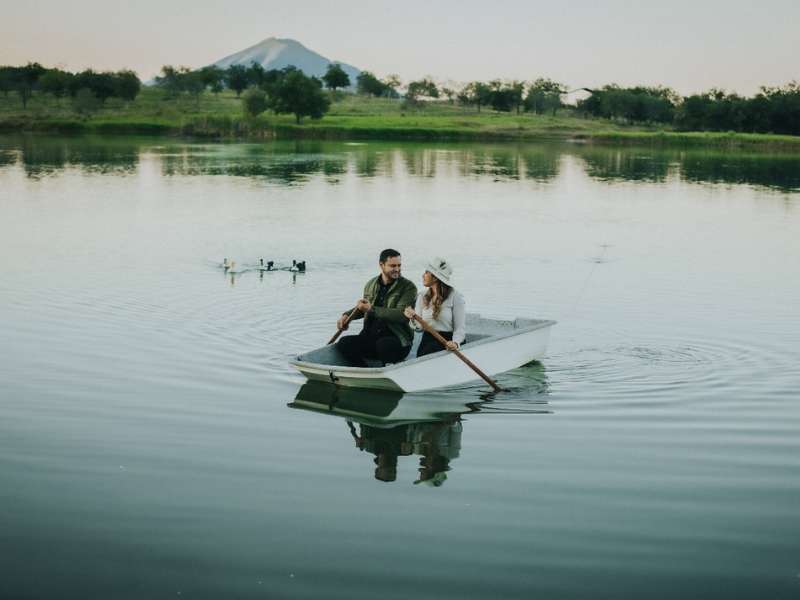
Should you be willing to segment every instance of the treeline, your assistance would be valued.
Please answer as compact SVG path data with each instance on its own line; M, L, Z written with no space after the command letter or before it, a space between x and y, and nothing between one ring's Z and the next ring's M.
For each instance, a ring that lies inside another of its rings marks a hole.
M75 73L54 68L48 69L37 63L30 63L24 66L0 66L0 90L6 97L11 91L18 94L24 109L35 92L47 94L59 99L68 96L78 103L78 109L93 103L102 104L109 98L115 97L127 101L133 101L139 93L142 85L137 75L133 71L127 70L112 72L97 72L91 69Z
M164 66L155 83L171 97L186 93L197 98L207 89L216 94L227 88L233 90L237 97L242 97L245 112L254 117L269 109L277 113L294 114L298 124L306 116L316 119L321 118L330 108L330 98L323 93L323 79L329 89L335 90L349 85L349 78L339 65L331 64L322 80L305 75L302 70L290 65L283 69L265 70L259 63L252 63L249 67L234 65L224 69L211 65L195 71L184 67Z
M580 113L608 119L623 120L632 123L669 124L682 131L727 131L800 135L800 84L795 81L781 87L764 87L753 97L746 97L716 89L703 93L683 97L667 87L635 87L625 88L610 84L598 90L588 90L592 95L578 103L577 108Z
M249 66L233 65L225 69L214 66L193 70L184 67L164 66L155 83L169 98L189 95L197 100L205 92L219 93L228 88L242 99L245 113L255 116L267 110L295 115L298 124L303 117L322 118L339 90L349 89L366 96L401 99L405 108L419 108L427 102L449 102L480 111L485 108L503 112L553 114L565 107L563 100L568 88L562 83L542 78L532 81L473 81L457 88L438 84L428 77L404 84L396 74L380 79L369 71L362 71L354 83L338 63L331 63L322 78L310 77L295 67L267 70L255 62ZM749 97L714 89L685 97L664 86L623 87L611 84L598 89L582 88L590 95L569 108L578 114L636 124L666 125L682 131L727 131L800 135L800 83L792 82L781 87L762 87L756 95ZM99 72L89 69L75 73L55 68L48 69L36 62L22 66L0 66L0 93L17 93L24 109L34 94L46 94L58 99L70 97L77 112L87 114L100 107L111 97L131 102L139 95L142 84L134 71ZM326 88L334 94L324 94Z
M563 84L548 79L540 78L531 83L519 81L506 82L494 80L487 83L477 81L469 83L457 90L446 86L439 86L429 77L407 83L404 101L410 107L421 105L425 101L444 99L451 103L457 102L464 106L474 107L479 113L483 107L489 107L497 111L520 113L524 111L539 114L550 112L554 114L562 105L561 97L567 90ZM391 75L381 80L368 71L362 71L357 78L357 93L378 97L399 98L400 94L398 90L403 84L397 75Z
M336 63L330 64L327 71L321 78L309 77L293 66L278 70L266 70L256 62L249 66L233 65L225 69L214 66L193 70L183 67L164 66L155 83L171 96L186 95L198 97L205 92L219 93L228 88L239 97L247 90L251 90L245 102L245 110L251 114L263 105L276 112L293 112L296 117L321 115L326 112L330 103L321 93L324 88L333 91L354 87L349 75ZM355 78L355 92L362 95L396 99L402 98L408 108L421 106L427 101L442 100L476 108L479 113L485 106L500 111L533 112L537 114L554 113L562 107L561 96L567 92L564 85L548 79L538 79L532 83L492 81L487 83L473 82L459 90L437 85L430 77L409 82L401 95L402 82L396 74L381 79L368 71L363 71ZM263 101L257 91L263 91L266 97ZM311 96L301 100L302 93Z

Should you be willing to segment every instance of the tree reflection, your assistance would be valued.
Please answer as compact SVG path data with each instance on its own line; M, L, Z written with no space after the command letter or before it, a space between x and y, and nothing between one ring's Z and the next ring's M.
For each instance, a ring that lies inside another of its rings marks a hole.
M80 142L70 137L55 137L21 136L14 141L18 147L20 160L27 176L37 178L57 174L68 168L76 168L86 173L126 175L135 173L138 166L141 148L139 144L114 138L110 140L103 138L81 138Z
M634 181L663 182L672 177L695 183L749 184L787 192L800 190L800 158L790 154L747 153L740 151L709 150L703 149L668 149L635 147L613 148L598 146L579 149L576 154L584 161L589 176L602 181Z
M800 190L800 160L797 156L787 155L744 154L735 152L718 153L687 152L681 158L681 173L684 180L700 183L716 183L756 185L787 192Z
M578 154L585 162L587 174L593 178L605 181L632 181L665 182L670 173L670 167L675 164L675 157L663 152L652 152L645 148L635 148L611 149L604 147L590 147L579 150Z
M639 147L578 146L553 143L517 144L374 142L360 144L326 141L272 141L264 143L187 143L159 138L139 138L127 136L21 136L5 136L0 153L0 165L20 164L29 177L36 178L57 174L68 167L95 174L126 175L137 172L143 155L154 160L164 176L225 176L257 179L284 185L300 185L319 175L334 185L349 173L361 178L452 178L465 177L503 181L533 181L545 183L558 178L563 157L571 155L581 158L587 175L596 180L664 183L672 177L698 183L750 184L783 191L800 191L800 158L790 154L745 153L741 151Z
M18 153L14 151L10 150L6 150L0 149L0 167L8 165L13 165L17 163L18 157Z

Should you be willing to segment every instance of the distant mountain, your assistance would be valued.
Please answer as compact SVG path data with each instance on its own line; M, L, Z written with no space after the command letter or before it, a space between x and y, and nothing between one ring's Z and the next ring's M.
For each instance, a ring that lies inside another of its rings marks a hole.
M317 53L310 50L295 40L270 37L255 45L221 59L212 64L223 69L235 64L249 66L254 62L261 64L265 70L274 69L280 69L292 65L303 71L306 75L320 77L326 73L329 63L338 62L350 78L352 86L356 84L356 78L360 72L360 70L348 64L326 58Z

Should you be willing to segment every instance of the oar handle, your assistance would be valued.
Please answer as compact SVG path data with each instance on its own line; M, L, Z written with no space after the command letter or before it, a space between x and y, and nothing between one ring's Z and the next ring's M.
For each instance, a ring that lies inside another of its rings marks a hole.
M349 313L343 324L343 328L337 329L337 331L328 342L328 345L335 343L341 334L355 315L358 310L357 306Z
M498 384L490 378L468 358L458 350L450 350L485 381L497 392L503 391L498 385ZM415 314L413 319L421 325L424 330L429 333L446 348L447 346L447 340L434 329L423 319L418 315Z

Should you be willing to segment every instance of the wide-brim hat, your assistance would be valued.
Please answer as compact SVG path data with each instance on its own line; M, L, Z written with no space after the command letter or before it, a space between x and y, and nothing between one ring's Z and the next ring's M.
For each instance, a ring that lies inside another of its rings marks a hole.
M444 284L452 285L451 281L453 276L453 268L447 260L441 257L437 256L429 260L426 269Z

